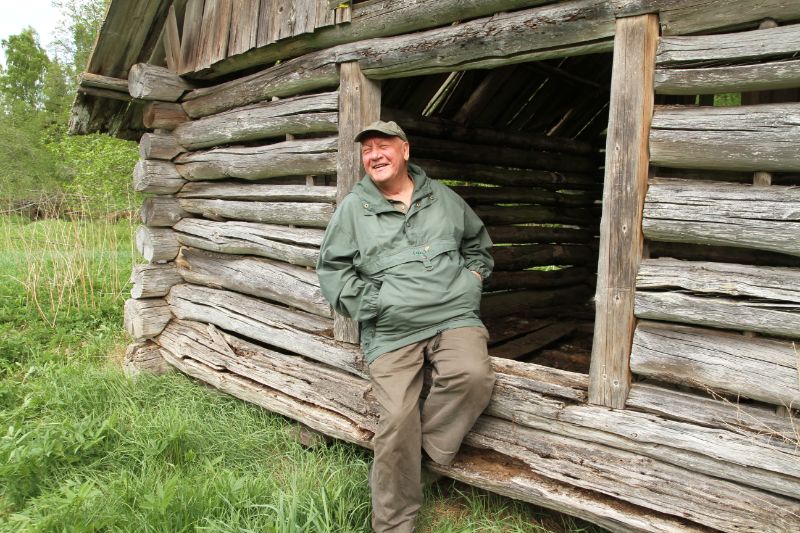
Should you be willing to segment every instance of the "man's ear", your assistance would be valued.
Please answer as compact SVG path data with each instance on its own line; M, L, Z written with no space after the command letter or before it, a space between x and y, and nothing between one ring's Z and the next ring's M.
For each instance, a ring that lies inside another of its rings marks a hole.
M404 142L403 145L403 156L405 161L408 161L410 157L410 146L408 142Z

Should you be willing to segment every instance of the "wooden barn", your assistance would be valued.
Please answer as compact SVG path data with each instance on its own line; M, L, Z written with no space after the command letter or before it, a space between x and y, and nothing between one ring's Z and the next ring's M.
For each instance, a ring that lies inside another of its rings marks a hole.
M800 532L800 148L800 3L796 0L485 0L376 0L345 2L322 0L113 0L78 90L70 127L74 134L102 131L140 141L141 157L133 176L136 190L147 193L135 242L147 263L134 268L132 297L125 305L127 329L135 339L126 356L131 367L170 365L199 380L336 438L370 447L377 415L358 344L357 325L330 312L313 269L324 229L339 201L362 175L354 132L378 118L397 120L410 135L412 161L450 184L485 221L494 242L496 272L484 290L482 314L491 333L490 350L498 377L493 398L452 467L435 467L443 474L476 486L587 519L614 531Z

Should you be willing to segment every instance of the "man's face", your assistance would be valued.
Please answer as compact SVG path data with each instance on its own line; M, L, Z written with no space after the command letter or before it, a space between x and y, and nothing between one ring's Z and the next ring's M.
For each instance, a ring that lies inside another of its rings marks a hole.
M361 153L363 165L367 173L376 184L390 183L395 180L405 179L407 172L407 162L409 158L409 144L398 137L374 135L363 139L361 143Z

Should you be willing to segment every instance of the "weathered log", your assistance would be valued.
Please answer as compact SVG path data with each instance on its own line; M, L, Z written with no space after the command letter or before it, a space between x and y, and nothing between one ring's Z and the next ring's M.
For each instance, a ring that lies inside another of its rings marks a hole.
M599 199L599 195L593 192L558 193L541 189L517 187L479 187L453 186L452 189L456 192L466 201L472 205L480 205L502 203L554 205L575 206L588 206L592 205Z
M173 312L177 318L209 323L284 350L288 350L357 375L365 377L363 357L359 349L349 344L336 342L332 338L332 321L304 312L292 310L233 292L194 285L178 285L172 288L167 298Z
M716 328L751 331L768 335L792 338L800 338L800 314L796 310L796 304L767 303L718 297L712 298L682 294L677 292L637 292L635 300L635 312L637 317L649 319L701 325Z
M483 294L481 306L481 315L487 317L497 317L510 315L516 313L530 315L530 311L539 308L546 308L549 314L552 306L563 306L565 311L567 304L587 301L591 294L591 289L585 285L577 285L570 287L566 287L548 290L526 290Z
M638 325L634 338L631 359L631 369L635 373L667 382L688 385L699 389L732 394L794 408L800 407L800 383L798 372L797 343L749 337L696 328L649 323Z
M139 147L139 152L141 159L171 160L184 151L178 144L174 135L167 133L146 133L141 136Z
M286 176L331 174L335 172L337 137L323 139L288 141L268 145L249 147L236 147L220 148L183 154L176 159L177 169L182 176L193 181L219 179L233 177L252 180Z
M130 280L133 285L131 289L131 297L137 299L159 297L165 296L172 286L182 282L182 278L178 272L175 263L170 262L165 264L139 264L134 266Z
M777 446L796 446L798 435L796 426L791 419L776 414L773 406L745 403L736 398L730 400L723 396L715 394L707 395L703 392L698 394L671 389L664 385L656 385L645 383L633 383L626 404L626 408L642 411L660 416L664 418L710 427L723 428L763 442Z
M652 181L645 203L643 225L644 234L649 239L732 246L779 252L796 256L800 254L800 199L800 188L775 186L769 187L756 187L749 185L712 182L699 183L682 180L660 179Z
M504 243L508 244L551 243L594 243L597 239L597 230L538 226L512 226L487 226L487 230L492 240L496 244Z
M133 343L127 347L123 362L123 371L126 376L130 377L134 377L142 373L157 374L165 374L173 368L166 361L163 356L159 345L150 340L145 341Z
M306 55L290 61L284 62L259 72L208 88L194 90L185 95L182 105L188 115L193 118L202 117L276 97L291 96L318 89L334 87L339 83L339 76L334 62L326 51Z
M618 16L624 16L631 10L659 11L659 18L663 35L679 35L746 25L746 23L757 23L767 18L790 21L800 18L800 7L796 3L779 0L762 0L758 2L740 3L736 5L737 9L731 9L731 4L725 0L709 0L701 2L694 0L658 0L656 8L650 0L618 1Z
M557 323L552 323L532 332L497 346L490 348L490 355L497 358L510 359L519 359L541 349L550 344L574 332L576 327L574 323L566 322L559 322Z
M168 161L140 160L135 164L133 175L133 182L134 190L141 192L146 192L160 194L171 194L177 192L183 185L186 181L178 172L174 164Z
M170 70L177 72L181 70L180 57L181 52L180 49L180 33L179 33L175 3L173 3L168 10L167 17L164 24L163 34L165 63ZM185 5L184 7L182 17L185 17Z
M127 299L124 305L124 326L129 335L136 341L143 341L154 337L161 333L161 332L172 317L170 307L163 298L152 298L150 299Z
M172 226L183 218L190 215L182 209L177 198L170 196L153 196L145 199L141 208L140 212L142 223L148 226L155 227L159 226L163 227Z
M380 116L385 120L393 120L399 123L406 133L432 138L447 139L464 142L477 143L484 145L500 145L508 147L527 149L550 152L558 152L588 155L596 153L596 149L590 144L579 140L522 132L496 129L468 127L455 121L440 117L420 116L397 109L389 109L383 108Z
M336 187L330 186L284 185L274 185L270 183L248 183L221 181L223 182L187 182L178 194L178 198L201 198L235 200L262 201L307 202L317 202L334 203L336 198Z
M614 32L614 10L612 4L595 0L584 0L507 13L498 13L493 16L422 32L381 39L373 39L335 48L337 61L358 61L367 77L377 79L404 77L466 69L489 68L541 59L611 51Z
M179 273L186 282L217 288L223 288L262 298L328 318L332 318L331 307L322 295L319 286L319 281L315 273L305 268L267 259L216 253L198 250L183 248L176 261Z
M488 288L494 291L507 290L551 288L574 285L581 283L591 284L594 280L594 275L585 267L569 267L561 269L544 271L528 270L517 272L507 272L497 271L492 274L488 283Z
M144 63L137 63L130 68L128 76L128 91L133 98L139 99L172 102L177 102L185 92L192 89L192 85L184 80L173 71L167 68Z
M760 302L791 303L800 308L800 270L789 268L753 266L712 262L694 262L669 259L651 259L642 261L637 277L636 286L638 291L659 290L685 290L695 294L723 295L732 297L747 298Z
M300 96L283 100L269 101L221 113L185 123L176 128L175 134L181 145L190 150L237 142L248 141L291 134L329 132L336 133L338 120L335 114L337 109L338 91L313 95Z
M800 506L796 502L706 475L690 472L683 468L650 458L644 458L627 450L617 450L611 447L552 434L547 431L519 427L509 422L490 417L481 417L465 440L467 444L497 451L522 462L538 474L616 498L670 515L682 516L694 523L729 531L750 530L781 532L795 524Z
M588 158L572 154L561 154L552 152L534 151L530 149L521 149L504 146L494 146L433 138L409 136L411 150L415 157L428 158L435 158L460 162L476 163L545 170L581 173L596 172L598 167L597 163Z
M319 249L324 231L315 229L300 229L283 226L232 221L226 222L216 222L199 219L184 219L174 226L179 242L183 245L211 251L233 254L246 254L265 257L303 266L315 266L319 255Z
M116 92L130 100L130 95L128 92L128 80L95 74L90 72L82 72L79 76L77 85L81 88L93 88Z
M800 139L800 103L785 103L732 107L658 106L653 116L650 138L650 155L652 164L682 168L786 172L800 170L800 155L796 149Z
M228 219L275 224L325 228L333 213L334 208L331 204L323 203L293 202L257 202L184 198L179 198L179 202L182 208L189 213L198 214L215 220Z
M800 28L794 25L780 27L722 34L687 36L665 36L659 40L656 59L658 67L679 68L684 64L694 66L716 64L723 60L728 63L739 62L751 62L756 59L772 58L781 56L788 57L800 50Z
M584 245L538 244L536 245L522 245L493 247L491 252L495 262L495 270L500 271L514 271L521 270L535 266L564 265L586 264L592 262L597 256L592 248Z
M137 249L144 259L151 263L157 263L171 261L176 257L179 250L179 244L176 237L176 233L172 229L164 228L153 228L146 226L140 226L137 230L135 236L135 243Z
M548 206L495 206L479 205L474 208L475 213L487 224L503 225L537 223L581 225L597 225L600 213L590 208L560 208Z
M651 257L660 257L673 258L692 261L712 261L726 263L792 267L800 267L800 257L773 252L760 251L756 255L750 249L674 242L656 241L648 241L648 250Z
M776 61L751 65L681 69L657 69L655 73L655 89L658 94L687 95L704 94L715 94L732 92L775 90L800 86L800 61Z
M439 179L455 180L509 186L532 187L540 187L553 190L569 189L588 190L598 190L602 188L602 181L590 174L566 173L548 171L515 169L455 161L442 161L412 157L412 161L422 167L426 172L428 176Z
M189 118L181 105L176 103L172 103L153 101L148 104L145 108L143 116L143 123L146 129L156 129L173 130L180 124L189 120Z

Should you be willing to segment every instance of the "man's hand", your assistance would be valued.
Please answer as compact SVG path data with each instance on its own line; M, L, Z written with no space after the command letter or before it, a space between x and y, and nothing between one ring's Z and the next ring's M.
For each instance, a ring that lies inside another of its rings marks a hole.
M473 274L482 282L482 278L481 274L475 271L469 271Z

